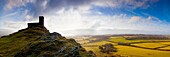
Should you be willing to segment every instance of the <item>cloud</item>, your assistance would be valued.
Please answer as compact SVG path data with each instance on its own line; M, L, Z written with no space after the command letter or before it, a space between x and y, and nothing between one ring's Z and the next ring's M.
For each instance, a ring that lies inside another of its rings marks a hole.
M140 8L145 9L149 7L153 4L159 1L157 0L97 0L99 1L95 1L94 5L99 6L110 7L123 8L133 9Z
M152 31L138 30L124 29L105 29L101 30L87 29L80 29L76 30L72 30L64 31L63 30L62 35L66 36L70 36L81 35L103 35L110 34L108 35L115 34L152 34L163 35L167 35L170 33L168 32L156 31Z
M13 28L15 30L17 28L21 29L26 27L26 22L17 21L19 22L13 21L7 21L9 22L4 22L5 26L3 27L5 27L12 30Z
M131 17L128 21L130 23L137 22L141 21L141 17L137 16L135 16Z
M106 15L87 15L80 11L69 9L71 10L64 11L66 10L56 11L56 12L54 11L55 14L46 14L44 15L45 19L45 25L50 31L51 32L58 32L65 36L72 35L88 35L105 34L111 34L132 33L130 34L136 33L141 34L139 33L152 34L152 33L159 34L164 33L162 32L169 33L166 31L170 31L168 28L170 28L169 25L167 25L158 21L155 21L155 19L152 19L154 18L150 16L145 18L138 16L128 16L127 14L113 15L112 16ZM28 25L25 24L29 22L18 21L18 22L10 20L7 21L9 22L5 22L3 23L7 25L2 26L4 27L13 30L18 31L16 30L24 28ZM39 20L34 21L35 22Z
M159 18L151 16L148 16L147 21L159 22L159 23L163 21L159 20Z
M26 3L30 3L34 1L32 0L7 0L7 4L6 4L4 9L7 10L8 10L12 9L16 7L25 6Z
M12 30L6 29L0 29L0 33L1 31L0 36L0 37L6 35L10 34ZM2 32L3 32L3 33L2 34Z
M122 14L107 15L103 15L103 12L97 11L93 11L93 8L98 7L104 7L104 8L108 7L113 9L115 8L128 9L133 11L133 10L138 8L143 9L145 9L151 6L153 2L154 3L158 1L154 0L8 0L8 2L5 7L5 10L16 10L16 8L23 9L22 14L18 13L16 14L23 16L24 20L24 23L23 21L11 20L6 20L10 22L3 22L3 23L8 25L3 26L3 27L16 30L22 28L26 27L26 23L32 21L37 21L37 17L40 15L46 16L45 17L45 26L52 32L56 31L63 34L64 35L72 35L70 34L76 35L95 34L104 34L111 33L109 34L116 33L131 33L129 32L136 33L149 33L150 31L154 32L158 31L161 32L165 32L170 31L170 30L166 28L170 28L167 24L162 23L162 21L158 20L160 19L153 16L144 17L140 16L129 16L128 14L120 13ZM139 32L134 32L137 31Z
M153 22L157 23L161 23L163 21L159 20L160 19L152 16L149 16L146 18L138 16L132 16L128 21L128 23L139 23L137 22L148 23L146 24L151 23L155 23Z
M51 30L51 32L57 31L58 32L63 34L64 35L76 35L99 34L115 33L119 33L123 32L121 30L125 31L122 33L144 33L151 34L157 32L159 32L155 34L160 34L164 32L167 33L167 31L170 31L168 26L168 24L165 24L159 21L157 21L156 17L149 16L145 18L140 16L128 16L127 14L113 15L112 16L108 15L102 15L98 14L94 15L88 15L84 14L80 11L74 10L68 10L66 11L62 10L54 14L50 14L44 15L46 19L46 27ZM61 11L62 13L62 14L60 13ZM107 31L111 30L110 31L110 32ZM116 31L117 30L119 31ZM117 32L114 32L115 31Z
M31 8L31 9L26 8L26 10L29 10L30 14L29 12L30 16L34 17L38 17L36 16L44 14L51 12L63 9L64 8L66 10L72 9L77 10L82 10L86 11L84 10L88 11L93 8L93 6L105 7L118 8L127 8L131 9L142 8L146 8L150 7L151 4L156 2L158 0L8 0L8 2L6 4L5 9L8 10L18 7L27 7L28 4Z

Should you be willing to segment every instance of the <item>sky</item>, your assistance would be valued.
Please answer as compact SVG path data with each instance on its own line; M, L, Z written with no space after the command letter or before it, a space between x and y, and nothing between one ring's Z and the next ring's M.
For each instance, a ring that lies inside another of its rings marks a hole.
M58 32L65 36L80 35L93 35L114 34L157 34L170 35L170 0L0 0L0 30L1 34L7 34L15 32L21 29L23 29L27 27L27 23L34 22L38 22L38 16L44 16L45 18L45 25L50 31L51 32Z

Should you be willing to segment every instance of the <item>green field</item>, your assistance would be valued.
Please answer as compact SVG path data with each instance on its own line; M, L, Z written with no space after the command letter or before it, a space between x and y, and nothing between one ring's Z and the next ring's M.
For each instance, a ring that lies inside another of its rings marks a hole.
M123 42L127 43L136 42L140 42L145 40L127 40L123 37L110 37L108 41L117 42Z
M158 43L140 43L136 44L132 44L132 45L137 46L149 48L155 48L163 46L165 46L165 45Z

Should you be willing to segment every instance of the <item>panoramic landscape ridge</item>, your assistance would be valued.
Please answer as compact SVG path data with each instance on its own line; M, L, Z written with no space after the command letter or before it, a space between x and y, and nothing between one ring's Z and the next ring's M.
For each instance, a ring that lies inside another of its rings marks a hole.
M0 0L0 10L1 14L0 15L0 57L170 57L170 10L170 0Z

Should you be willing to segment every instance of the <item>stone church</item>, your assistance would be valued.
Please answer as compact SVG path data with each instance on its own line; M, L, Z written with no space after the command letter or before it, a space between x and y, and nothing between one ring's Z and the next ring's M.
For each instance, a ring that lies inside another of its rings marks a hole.
M28 23L28 28L35 27L44 26L44 17L43 16L39 16L39 22L35 23Z

